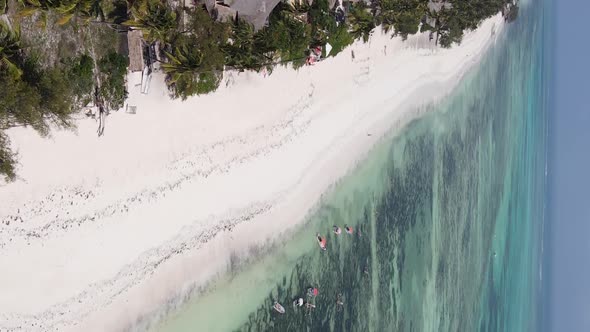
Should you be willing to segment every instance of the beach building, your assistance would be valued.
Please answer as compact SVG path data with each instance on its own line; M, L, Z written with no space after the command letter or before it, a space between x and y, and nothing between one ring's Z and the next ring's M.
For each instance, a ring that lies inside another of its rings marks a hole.
M226 6L239 13L239 17L252 24L256 30L258 30L268 25L268 20L271 12L281 0L218 0L215 4L218 6ZM208 0L205 0L206 3L212 1Z
M145 43L141 30L131 30L127 32L127 47L129 63L127 79L128 83L129 91L137 89L143 94L148 94L152 75L153 65L157 60L157 55L156 44L149 44ZM135 115L135 108L133 108L133 112L127 112Z
M230 22L235 21L235 20L237 16L237 11L227 6L217 5L215 8L216 12L216 16L215 17L217 21L224 22Z
M144 59L143 54L144 44L141 30L132 30L127 32L127 37L129 65L129 72L139 72L143 71L144 67Z
M432 0L428 2L428 9L432 12L438 12L442 10L443 8L446 9L451 9L453 6L451 2L447 2L446 0Z
M205 6L210 14L216 21L223 22L231 22L236 20L238 13L235 9L231 8L222 1L216 1L213 5Z

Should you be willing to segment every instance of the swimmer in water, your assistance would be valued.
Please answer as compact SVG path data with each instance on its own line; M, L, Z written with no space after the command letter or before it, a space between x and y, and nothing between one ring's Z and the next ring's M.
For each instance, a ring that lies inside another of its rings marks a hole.
M352 235L354 232L353 228L349 226L345 226L345 230L347 233Z
M337 311L341 311L344 306L343 297L341 293L337 295L336 303L337 307Z
M307 295L311 297L315 297L319 294L319 290L316 288L315 287L313 288L309 287L307 291Z
M317 235L316 233L317 240L319 245L322 250L326 250L327 249L326 245L327 246L326 238L321 236L319 233Z
M303 298L299 298L294 301L294 305L299 306L297 307L302 307L304 303L304 302Z

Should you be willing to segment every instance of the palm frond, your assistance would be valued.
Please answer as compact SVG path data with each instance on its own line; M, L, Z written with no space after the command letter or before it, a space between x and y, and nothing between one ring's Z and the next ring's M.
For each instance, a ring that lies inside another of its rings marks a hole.
M57 21L56 23L61 26L66 24L72 19L74 15L73 13L69 13L69 14L62 15Z
M19 78L22 74L22 70L15 64L9 59L6 57L2 57L0 60L2 66L6 67L7 71L15 78Z
M32 15L38 11L39 9L35 7L25 7L18 12L18 15L21 17L27 17Z

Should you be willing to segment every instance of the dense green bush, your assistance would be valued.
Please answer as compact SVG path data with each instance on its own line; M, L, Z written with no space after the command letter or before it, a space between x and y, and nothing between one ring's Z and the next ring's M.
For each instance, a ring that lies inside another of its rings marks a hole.
M67 75L70 86L77 102L77 106L82 107L89 103L91 101L92 97L94 82L94 61L88 54L84 54L77 58L64 60L64 64L68 67Z
M6 135L0 130L0 180L11 181L15 179L16 175L15 166L17 162L16 158L16 154L10 149L10 141Z
M128 94L126 87L125 79L129 62L128 57L120 54L114 51L112 51L100 59L98 65L100 72L100 95L105 105L111 110L117 110L123 107L123 106Z

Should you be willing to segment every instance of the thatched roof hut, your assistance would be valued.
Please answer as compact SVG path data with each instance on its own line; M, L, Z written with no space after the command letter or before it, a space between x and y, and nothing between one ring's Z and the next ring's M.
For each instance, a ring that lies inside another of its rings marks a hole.
M143 48L143 43L142 32L139 30L132 30L127 32L128 46L129 71L134 72L138 71L142 71L144 67Z

